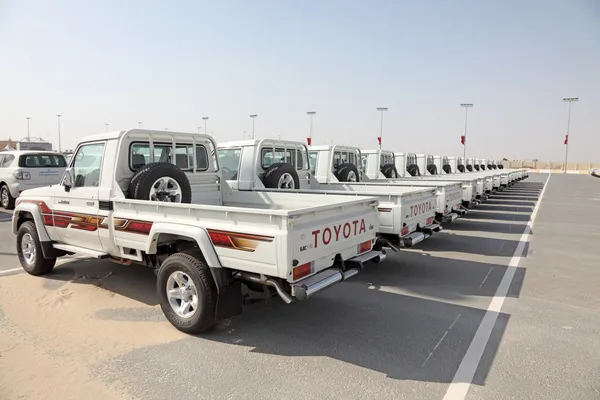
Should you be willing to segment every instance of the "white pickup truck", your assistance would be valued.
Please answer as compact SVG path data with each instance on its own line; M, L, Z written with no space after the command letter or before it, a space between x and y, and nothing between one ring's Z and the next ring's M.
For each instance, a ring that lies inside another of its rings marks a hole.
M378 200L374 197L327 196L304 194L232 191L222 182L214 139L206 135L134 129L126 131L104 133L85 138L79 144L59 185L27 190L19 198L12 220L12 228L17 237L17 251L21 266L31 275L42 275L52 272L57 257L73 254L109 259L120 264L141 263L156 269L157 277L157 293L163 313L177 329L189 333L206 331L220 319L239 314L242 309L242 282L269 295L278 295L286 303L304 299L358 273L365 261L383 257L383 252L373 249L379 228Z
M431 176L410 176L400 177L402 174L398 172L395 153L391 151L383 150L367 150L362 152L363 158L362 162L366 177L362 180L376 183L387 182L388 184L412 187L432 186L436 188L436 220L442 223L448 223L453 221L459 216L465 215L467 211L462 206L462 202L463 190L461 182L447 180L429 179Z
M435 189L431 187L411 188L384 185L364 186L360 180L360 165L355 163L360 159L360 152L356 149L342 146L324 147L319 150L311 149L309 158L309 151L305 144L300 142L270 139L240 141L218 144L219 161L224 172L223 177L232 189L242 191L252 191L256 193L265 193L284 190L290 194L301 193L327 197L332 196L356 197L369 196L377 198L379 202L379 244L397 251L401 247L412 247L442 228L433 222L434 212Z

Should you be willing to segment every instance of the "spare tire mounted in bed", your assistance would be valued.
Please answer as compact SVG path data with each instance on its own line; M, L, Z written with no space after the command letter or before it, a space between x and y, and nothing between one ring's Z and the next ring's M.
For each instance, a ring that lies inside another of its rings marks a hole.
M179 203L191 203L191 187L188 179L184 172L177 166L169 163L152 163L145 166L135 173L129 185L128 192L129 199Z

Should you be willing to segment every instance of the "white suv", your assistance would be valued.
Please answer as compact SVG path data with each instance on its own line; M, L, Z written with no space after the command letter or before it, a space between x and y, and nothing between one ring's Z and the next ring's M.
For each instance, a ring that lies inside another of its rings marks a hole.
M59 152L47 151L2 151L0 154L0 205L6 209L10 209L14 208L16 198L25 190L39 187L48 186L59 183L67 164L63 155Z

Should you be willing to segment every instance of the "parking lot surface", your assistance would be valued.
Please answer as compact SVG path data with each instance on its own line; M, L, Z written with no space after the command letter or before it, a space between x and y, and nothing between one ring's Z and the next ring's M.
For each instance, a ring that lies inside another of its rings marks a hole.
M496 196L415 248L390 255L384 264L371 265L359 275L307 301L286 305L277 299L246 306L242 315L220 323L213 331L196 337L179 333L165 320L156 300L154 271L138 266L122 266L106 261L65 259L51 274L39 279L20 272L8 213L0 214L0 371L0 399L93 399L358 399L600 399L600 268L600 180L584 175L537 175ZM529 236L523 235L542 192L543 196Z

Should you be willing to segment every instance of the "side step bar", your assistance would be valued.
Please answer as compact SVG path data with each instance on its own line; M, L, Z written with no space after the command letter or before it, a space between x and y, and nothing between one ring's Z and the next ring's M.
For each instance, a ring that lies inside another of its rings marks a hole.
M64 244L54 244L53 242L52 246L54 249L66 251L66 252L89 256L90 257L100 259L108 258L110 254L106 253L76 246Z

